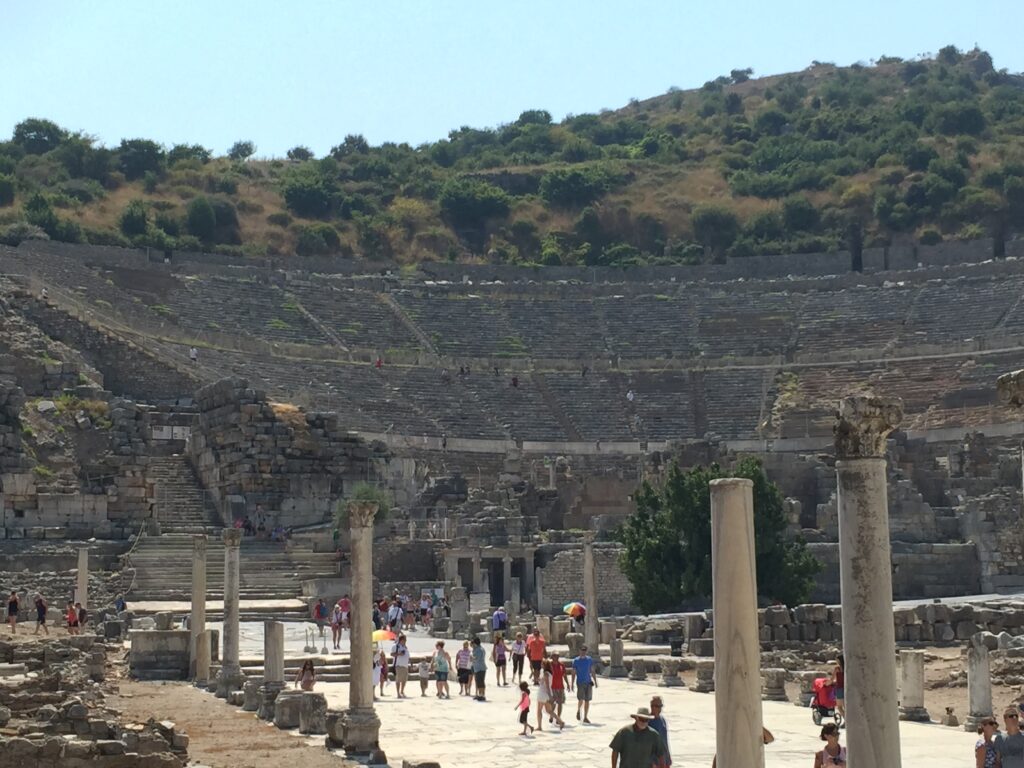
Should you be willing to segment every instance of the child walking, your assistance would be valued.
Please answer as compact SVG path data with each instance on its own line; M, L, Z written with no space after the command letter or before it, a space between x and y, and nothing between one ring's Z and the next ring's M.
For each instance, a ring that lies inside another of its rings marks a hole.
M520 683L521 696L516 708L519 712L519 721L523 728L519 736L527 736L527 729L529 729L531 735L534 731L534 727L528 723L531 705L530 703L529 686L525 681Z

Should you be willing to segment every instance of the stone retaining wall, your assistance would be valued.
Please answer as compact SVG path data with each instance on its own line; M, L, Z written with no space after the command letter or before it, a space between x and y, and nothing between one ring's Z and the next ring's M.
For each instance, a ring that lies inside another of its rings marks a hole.
M563 551L555 555L545 568L538 569L537 590L540 613L557 613L564 604L571 601L583 601L583 554L582 547ZM598 609L601 614L628 613L633 612L631 585L617 563L622 547L597 544L595 548L595 563L600 602Z

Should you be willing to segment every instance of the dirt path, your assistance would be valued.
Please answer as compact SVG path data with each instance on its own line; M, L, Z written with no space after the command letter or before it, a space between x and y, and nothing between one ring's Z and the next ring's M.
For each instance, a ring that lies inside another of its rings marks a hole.
M323 745L323 736L307 738L283 731L256 719L253 713L245 712L185 683L142 683L124 679L118 681L119 693L108 696L108 705L120 710L125 719L144 721L151 717L161 720L171 720L190 737L188 751L190 760L214 768L277 768L290 765L305 768L341 768L358 765L327 751Z

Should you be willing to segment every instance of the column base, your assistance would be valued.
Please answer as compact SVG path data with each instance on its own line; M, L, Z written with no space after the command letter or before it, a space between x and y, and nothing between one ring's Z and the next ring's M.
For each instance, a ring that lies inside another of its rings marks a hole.
M246 679L240 668L237 664L229 666L223 664L217 675L216 681L217 685L215 696L227 700L229 693L241 690Z
M762 696L762 700L768 701L789 702L790 700L784 689L780 691L771 690L773 691L765 691Z
M977 714L971 713L966 717L963 727L965 731L974 732L980 727L982 720L993 715Z
M283 682L265 682L260 688L260 697L261 701L257 713L258 718L265 721L273 721L275 712L275 704L277 696L281 690L285 687Z
M685 687L684 681L676 675L676 676L663 677L661 681L658 684L659 687Z
M926 722L930 722L930 715L925 707L901 707L899 709L899 720L903 721Z
M628 670L623 666L610 666L607 675L610 678L626 678L629 674Z
M379 749L379 742L380 720L372 708L348 710L342 721L342 732L344 749L348 755L367 755Z

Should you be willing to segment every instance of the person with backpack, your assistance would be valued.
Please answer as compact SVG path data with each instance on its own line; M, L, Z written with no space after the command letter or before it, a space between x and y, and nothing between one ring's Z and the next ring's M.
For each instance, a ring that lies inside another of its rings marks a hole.
M492 615L492 642L494 642L500 634L505 632L507 628L508 617L506 612L503 607L499 606Z
M48 635L48 629L46 625L46 618L48 607L41 594L37 593L35 596L34 600L37 616L37 624L34 634L38 634L41 627L43 630L44 634Z

